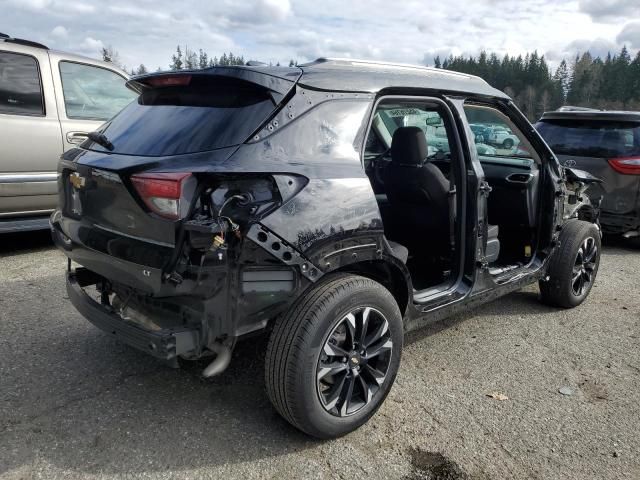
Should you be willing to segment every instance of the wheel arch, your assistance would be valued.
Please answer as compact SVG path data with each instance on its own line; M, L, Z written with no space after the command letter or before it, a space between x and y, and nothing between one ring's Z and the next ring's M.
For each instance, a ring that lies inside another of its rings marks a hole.
M406 268L403 269L389 259L377 259L375 260L365 260L344 265L332 271L332 273L347 273L356 274L368 278L379 283L389 290L395 299L403 317L405 316L408 308L412 290L410 277Z

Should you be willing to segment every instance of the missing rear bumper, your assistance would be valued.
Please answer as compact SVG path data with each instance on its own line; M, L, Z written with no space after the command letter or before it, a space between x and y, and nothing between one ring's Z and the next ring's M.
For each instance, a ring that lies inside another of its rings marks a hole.
M85 269L67 272L66 281L67 293L72 304L84 317L97 327L117 338L124 343L164 361L171 361L182 355L188 356L198 351L201 343L201 334L197 329L179 328L150 331L124 319L111 307L94 300L83 288L97 284L101 277Z

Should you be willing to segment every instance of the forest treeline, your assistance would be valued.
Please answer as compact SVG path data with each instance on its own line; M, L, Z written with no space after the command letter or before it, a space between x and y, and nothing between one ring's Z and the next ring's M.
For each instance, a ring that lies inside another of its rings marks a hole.
M477 56L450 56L442 60L439 56L434 59L434 67L480 76L492 85L508 94L531 121L536 121L544 111L555 109L563 105L568 105L608 109L640 110L640 51L632 58L627 48L623 47L620 52L613 54L609 53L604 59L586 52L579 55L569 63L563 59L553 72L544 56L535 52L517 56L506 55L500 59L495 53L482 52ZM245 57L224 52L220 57L210 57L205 50L178 46L168 65L169 70L183 70L200 69L215 66L245 65ZM111 46L101 51L104 60L119 63L118 54ZM131 75L148 73L148 69L141 63L137 68L131 69ZM291 59L289 66L298 64ZM158 71L168 68L158 67Z
M480 76L493 86L507 93L531 121L537 120L544 111L555 109L563 105L568 105L607 109L640 110L640 52L632 59L627 48L623 47L618 54L608 54L604 59L592 56L589 52L579 55L569 64L563 59L553 73L545 57L535 52L521 56L512 56L506 55L500 59L496 54L480 53L477 57L451 56L443 60L438 57L434 59L434 67Z

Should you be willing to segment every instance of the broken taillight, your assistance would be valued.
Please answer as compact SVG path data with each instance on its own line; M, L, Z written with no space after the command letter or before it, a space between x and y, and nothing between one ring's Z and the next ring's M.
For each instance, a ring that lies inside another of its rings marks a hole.
M165 218L176 220L182 218L186 215L195 187L195 179L191 173L177 172L179 173L146 173L136 174L131 177L131 181L147 207L154 213Z
M609 159L608 161L611 167L619 173L623 174L632 175L640 175L640 156L638 157L624 157Z

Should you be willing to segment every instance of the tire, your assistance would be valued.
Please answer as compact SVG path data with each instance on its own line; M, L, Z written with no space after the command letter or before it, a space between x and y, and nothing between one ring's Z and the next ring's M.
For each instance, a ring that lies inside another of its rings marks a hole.
M572 308L581 304L587 297L595 281L600 261L601 243L600 232L594 224L578 220L572 220L565 225L560 235L560 246L553 254L550 260L547 272L548 280L539 282L542 301L549 305L566 308Z
M514 145L514 141L512 139L508 138L503 141L503 148L508 150L512 149Z
M401 314L394 298L386 288L371 279L349 274L340 274L324 281L297 300L289 311L277 320L270 338L265 359L265 381L269 398L280 415L299 430L317 438L326 439L342 436L358 428L374 415L390 391L399 368L403 341L403 326ZM370 344L356 352L349 345L354 338L363 345ZM351 352L353 356L345 356L340 353L343 347ZM375 341L376 336L384 330L385 321L387 330ZM349 392L351 401L345 401Z

